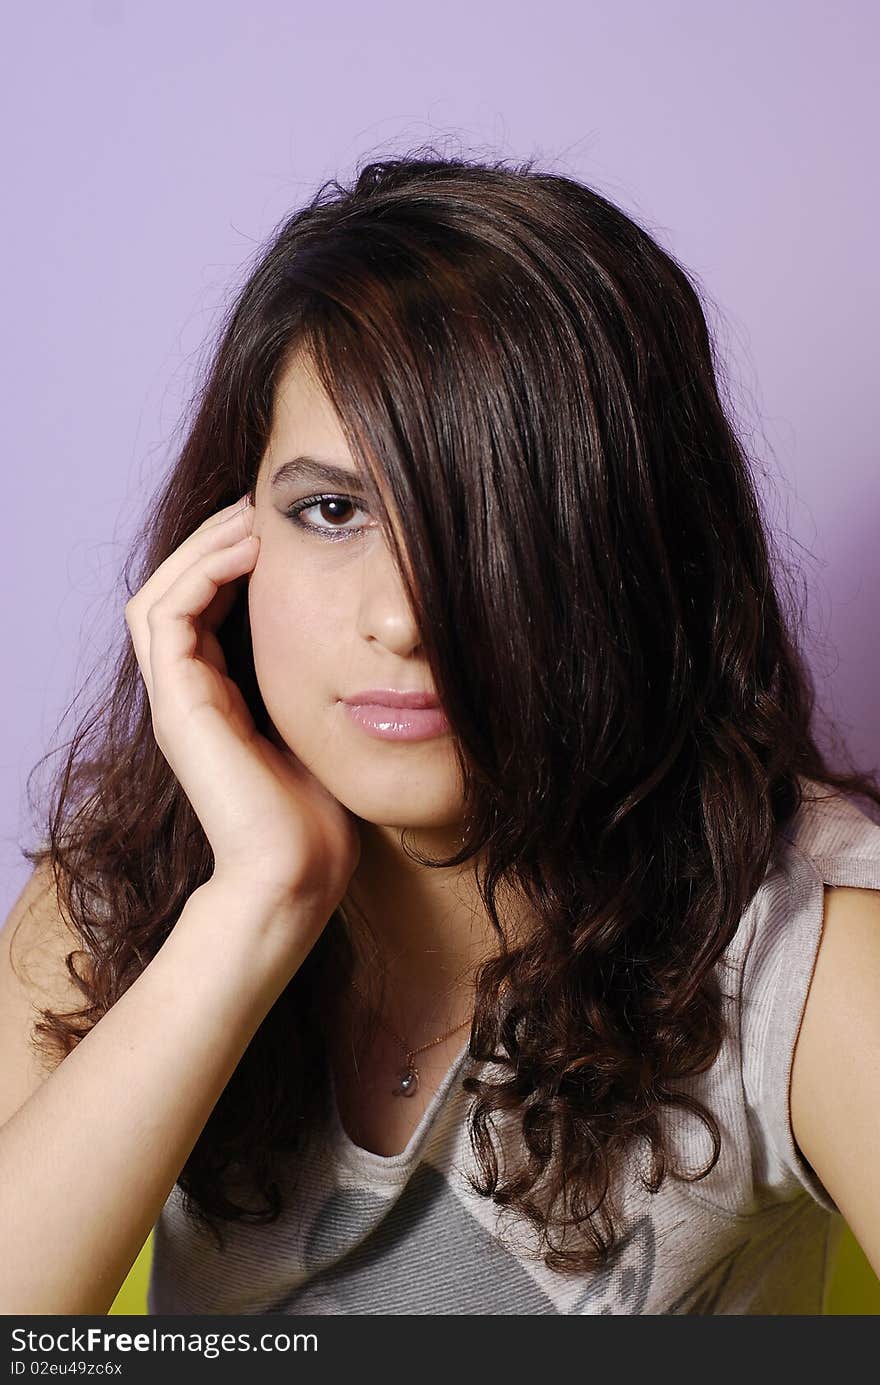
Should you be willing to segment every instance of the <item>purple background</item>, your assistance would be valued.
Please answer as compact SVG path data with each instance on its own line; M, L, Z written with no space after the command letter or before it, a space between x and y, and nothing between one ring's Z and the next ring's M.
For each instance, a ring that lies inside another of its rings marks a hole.
M357 160L432 142L474 156L527 157L592 183L641 222L697 276L719 341L741 434L769 470L768 517L800 563L809 592L810 651L822 705L839 718L855 754L871 768L880 757L880 641L876 625L880 491L876 436L877 211L875 78L880 9L873 3L791 0L733 5L642 0L540 5L445 3L439 11L410 4L156 3L72 0L9 10L2 89L5 181L5 524L0 856L5 913L30 872L17 847L33 841L24 783L94 658L125 634L121 572L133 526L171 459L175 428L227 296L272 226L328 176L348 177Z

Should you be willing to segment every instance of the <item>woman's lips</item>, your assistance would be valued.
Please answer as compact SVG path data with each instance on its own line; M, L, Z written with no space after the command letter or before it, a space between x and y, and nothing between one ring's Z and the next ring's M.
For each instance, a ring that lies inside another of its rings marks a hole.
M368 734L381 739L402 741L428 739L444 734L451 728L441 707L419 709L383 706L379 704L359 704L343 703L346 712L352 721Z

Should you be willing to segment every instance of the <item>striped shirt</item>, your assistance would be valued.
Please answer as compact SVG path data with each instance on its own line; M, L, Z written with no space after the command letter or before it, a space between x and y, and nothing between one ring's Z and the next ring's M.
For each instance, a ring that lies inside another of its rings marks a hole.
M646 1192L637 1171L648 1168L648 1146L634 1150L620 1176L621 1237L611 1263L598 1272L575 1274L550 1271L510 1215L470 1189L463 1172L476 1170L466 1122L471 1097L460 1087L463 1075L491 1073L491 1065L470 1061L465 1042L402 1153L386 1157L356 1146L343 1129L334 1100L319 1150L298 1172L295 1196L273 1224L225 1223L225 1250L186 1217L176 1185L155 1226L147 1312L154 1314L822 1314L829 1270L844 1223L838 1209L795 1145L790 1119L789 1086L793 1053L822 930L823 884L880 889L880 828L849 798L836 795L804 804L779 837L767 872L718 965L725 1017L725 1040L711 1068L674 1084L706 1105L719 1123L721 1155L710 1175L692 1184L667 1177L657 1194ZM661 1118L684 1169L704 1168L713 1147L706 1126L689 1112L665 1107ZM517 1122L510 1115L494 1117L501 1143L517 1139ZM831 796L832 790L808 781L808 791Z

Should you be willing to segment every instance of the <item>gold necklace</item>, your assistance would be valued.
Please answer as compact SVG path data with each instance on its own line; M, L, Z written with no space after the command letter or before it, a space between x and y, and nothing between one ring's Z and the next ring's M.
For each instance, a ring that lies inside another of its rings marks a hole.
M429 1043L411 1050L395 1031L376 1016L377 1021L402 1047L406 1055L406 1066L398 1072L399 1085L391 1091L393 1096L413 1097L419 1086L419 1071L413 1061L416 1054L441 1042L471 1022L471 1017ZM365 994L357 982L352 979L351 986L366 1000Z

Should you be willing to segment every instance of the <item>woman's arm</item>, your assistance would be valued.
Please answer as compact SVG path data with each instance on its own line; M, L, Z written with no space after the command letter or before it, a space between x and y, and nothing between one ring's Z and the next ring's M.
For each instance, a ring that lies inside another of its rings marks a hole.
M174 929L148 966L106 1014L0 1128L0 1312L7 1314L106 1314L141 1249L212 1110L257 1028L308 952L310 942L291 948L291 937L314 937L315 929L302 927L301 906L288 898L265 898L214 878L191 894ZM5 960L0 995L12 997L12 976ZM2 1042L0 1068L9 1065L11 1043ZM23 1050L20 1035L14 1047L17 1062Z
M880 1049L880 891L850 886L826 887L823 932L794 1055L790 1094L791 1123L796 1143L841 1212L876 1274L880 1277Z

